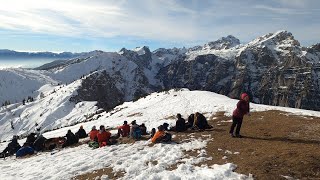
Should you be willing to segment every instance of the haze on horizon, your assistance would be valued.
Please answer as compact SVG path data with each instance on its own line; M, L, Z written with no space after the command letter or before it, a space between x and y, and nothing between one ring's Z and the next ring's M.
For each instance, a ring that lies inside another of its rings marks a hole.
M6 49L32 51L61 51L82 52L96 50L117 51L123 47L129 48L146 45L153 49L164 47L178 47L200 45L230 34L240 39L242 43L250 41L258 36L284 29L292 33L302 45L307 46L320 42L320 1L314 0L272 0L268 1L248 0L239 1L235 0L220 1L216 0L206 0L202 1L190 0L174 0L170 1L162 0L139 0L135 1L123 0L94 0L90 1L80 0L58 0L54 1L46 0L39 1L33 0L22 1L16 0L7 1L2 0L0 8L0 49Z

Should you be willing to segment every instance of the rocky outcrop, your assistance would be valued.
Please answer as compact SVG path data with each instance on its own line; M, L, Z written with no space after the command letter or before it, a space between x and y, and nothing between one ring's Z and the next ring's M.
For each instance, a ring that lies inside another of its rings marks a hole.
M70 101L77 103L83 101L96 101L98 102L97 106L104 108L105 110L109 110L118 105L119 105L124 102L124 95L116 86L115 82L116 82L112 77L108 75L106 71L104 71L100 73L95 73L87 77L82 81L82 85L77 91L78 94L70 99Z
M319 63L319 46L315 45L304 51L299 42L295 40L291 33L284 31L274 33L258 38L252 42L235 50L237 55L229 59L224 59L211 54L197 56L194 60L185 61L181 60L162 68L157 77L162 80L165 89L184 87L193 90L207 90L226 95L231 97L238 98L242 91L250 94L253 102L271 105L283 106L316 110L320 110L320 88L319 84L320 76Z
M275 33L271 33L258 38L247 44L241 45L239 40L232 36L220 39L216 41L207 43L203 46L197 46L189 49L183 48L166 49L162 48L152 52L146 47L137 48L133 50L121 49L119 54L128 61L133 62L137 67L128 74L121 72L105 72L91 75L84 81L82 87L78 90L78 95L73 98L74 101L89 100L93 100L98 101L100 106L106 109L110 109L124 101L133 100L155 91L160 91L175 88L187 88L191 90L204 90L219 93L234 98L238 98L241 93L245 92L249 93L252 102L273 105L316 110L320 110L320 44L309 47L301 47L300 43L296 40L290 32L284 31L280 31Z

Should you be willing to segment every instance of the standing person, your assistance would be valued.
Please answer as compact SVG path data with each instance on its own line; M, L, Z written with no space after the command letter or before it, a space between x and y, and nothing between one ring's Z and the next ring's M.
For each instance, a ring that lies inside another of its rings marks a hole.
M244 115L247 114L250 116L249 109L250 109L249 104L249 98L248 94L244 93L242 93L240 98L241 98L239 102L237 104L237 108L233 111L233 115L232 118L233 122L230 129L230 133L231 137L236 137L241 138L240 131ZM236 126L236 131L234 136L233 132L234 134L234 129Z

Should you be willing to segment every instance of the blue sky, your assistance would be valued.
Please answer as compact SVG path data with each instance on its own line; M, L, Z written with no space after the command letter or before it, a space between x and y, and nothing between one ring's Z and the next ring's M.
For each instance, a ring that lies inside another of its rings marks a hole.
M9 0L11 1L1 0L0 11L0 49L6 49L36 51L66 51L79 52L95 50L116 51L123 47L130 49L139 46L146 45L153 49L161 47L176 47L200 45L230 34L240 39L244 43L264 34L281 30L289 30L301 44L307 46L320 42L320 1L316 0L218 0L113 0Z

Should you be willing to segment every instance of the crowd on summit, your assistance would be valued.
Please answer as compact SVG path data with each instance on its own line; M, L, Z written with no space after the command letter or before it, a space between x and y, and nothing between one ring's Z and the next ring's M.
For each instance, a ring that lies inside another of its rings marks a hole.
M93 148L97 148L116 144L120 137L125 138L131 138L134 140L139 140L143 137L149 137L152 143L167 143L172 141L172 136L170 131L180 132L191 131L202 131L213 128L208 122L204 115L198 112L188 115L187 122L180 113L176 115L177 120L176 121L175 126L170 127L168 123L164 123L156 128L152 128L151 131L148 131L146 125L143 123L139 125L135 120L128 124L128 122L124 120L123 124L117 127L117 133L113 135L106 129L104 125L100 125L98 130L95 125L92 127L90 132L88 134L81 125L79 129L75 134L69 129L64 137L60 137L47 139L40 134L32 133L26 137L26 141L21 148L18 142L18 136L13 136L11 141L4 150L0 153L0 157L4 158L15 154L17 157L21 157L34 154L35 152L52 150L60 146L62 148L75 145L79 142L79 139L87 138L89 136L88 146ZM240 100L237 104L237 108L233 112L232 121L233 121L229 132L231 136L241 138L240 131L244 115L249 114L249 94L243 93ZM235 127L236 129L234 134Z

